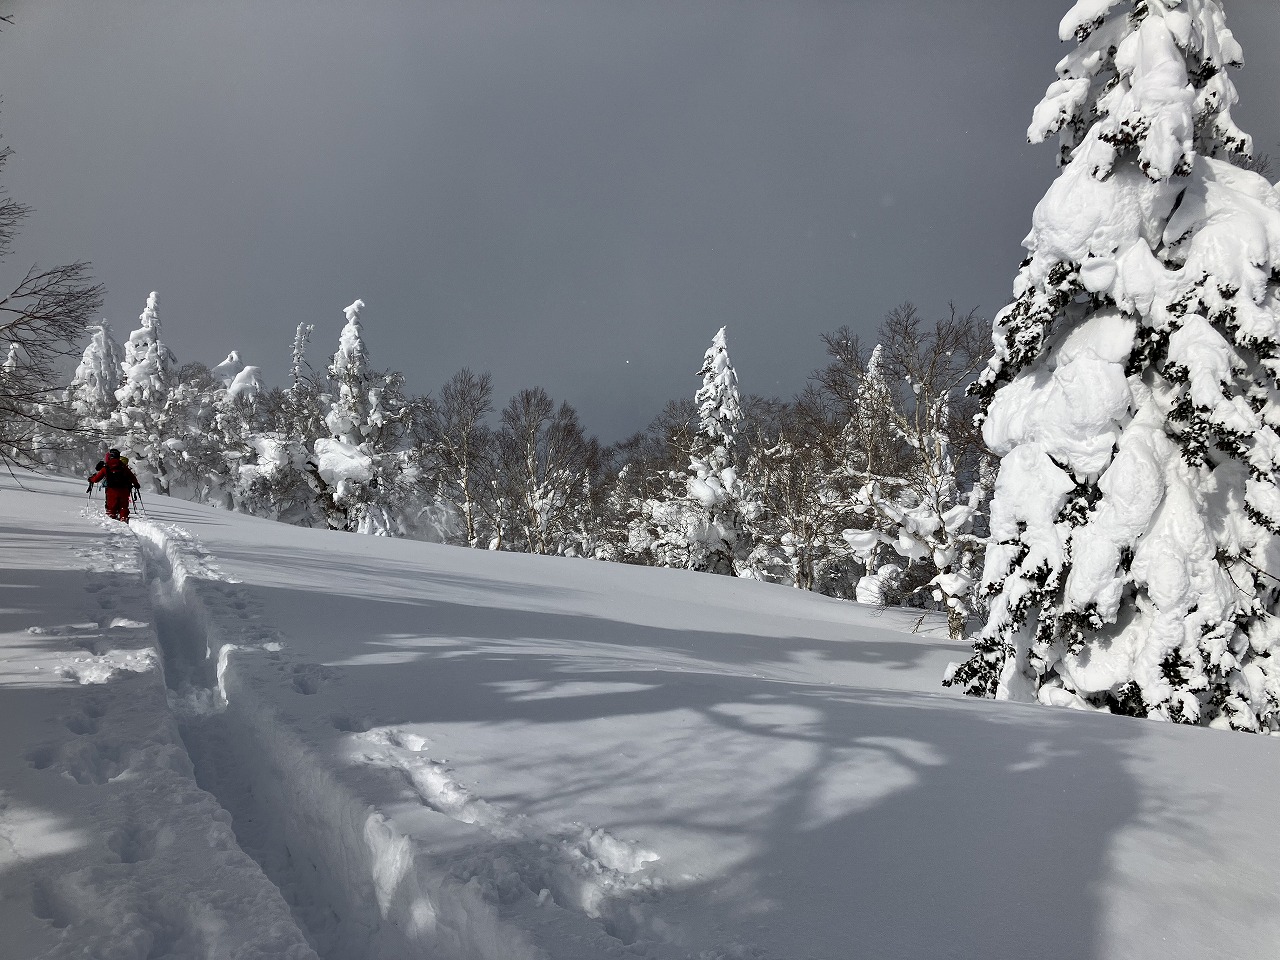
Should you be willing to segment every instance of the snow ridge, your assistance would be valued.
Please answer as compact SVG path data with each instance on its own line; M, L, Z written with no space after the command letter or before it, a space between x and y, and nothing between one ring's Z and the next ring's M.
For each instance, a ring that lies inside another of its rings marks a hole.
M640 936L642 927L634 901L654 895L662 888L653 879L633 877L648 863L659 859L659 855L612 836L607 830L576 824L548 833L525 817L509 815L499 807L477 797L453 777L445 764L425 756L430 744L421 736L393 727L380 727L358 735L365 748L360 756L363 762L398 770L427 807L460 822L478 826L495 841L450 869L463 882L478 882L501 900L513 888L535 894L541 904L550 899L558 906L601 921L609 935L630 943Z

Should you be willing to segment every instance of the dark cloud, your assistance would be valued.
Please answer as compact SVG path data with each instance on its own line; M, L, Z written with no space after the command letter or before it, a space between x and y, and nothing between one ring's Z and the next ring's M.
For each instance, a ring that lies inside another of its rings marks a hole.
M1024 143L1030 112L1064 52L1055 28L1069 4L1047 0L734 2L475 0L179 4L150 0L88 4L59 0L10 0L16 23L0 35L0 128L15 151L7 186L37 208L19 252L50 261L89 257L108 288L106 313L122 336L132 327L150 289L159 289L167 337L181 359L217 363L232 347L280 381L296 323L314 322L313 363L333 352L345 305L360 296L374 361L403 370L413 388L432 391L461 365L492 370L502 396L536 383L578 407L588 426L610 440L643 426L669 397L692 394L702 351L725 323L744 390L789 396L822 359L818 334L846 323L870 332L887 309L907 298L936 313L950 300L992 312L1006 301L1033 206L1053 178L1052 147ZM1280 4L1234 3L1227 12L1246 53L1238 117L1266 151L1275 147Z

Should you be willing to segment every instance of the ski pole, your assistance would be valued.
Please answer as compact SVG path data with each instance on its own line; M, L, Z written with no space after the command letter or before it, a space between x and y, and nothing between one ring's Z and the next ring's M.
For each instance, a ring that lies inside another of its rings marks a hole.
M133 492L133 498L143 516L148 516L148 513L143 502L140 488L135 488Z

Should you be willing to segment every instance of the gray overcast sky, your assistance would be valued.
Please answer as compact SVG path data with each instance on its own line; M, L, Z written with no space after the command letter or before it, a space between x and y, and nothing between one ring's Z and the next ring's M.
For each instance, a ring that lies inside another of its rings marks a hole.
M0 0L16 22L0 34L0 131L14 151L5 182L12 195L36 208L7 268L88 258L109 290L104 313L121 339L134 327L149 290L159 290L165 337L181 361L219 362L232 347L281 384L296 323L315 323L311 362L321 368L336 347L344 306L359 296L373 362L403 371L415 391L433 391L462 365L494 373L499 407L519 387L540 385L577 407L587 428L609 442L644 426L670 397L692 395L703 350L723 324L744 391L789 397L823 360L819 334L846 324L870 333L888 308L908 298L933 315L950 301L991 314L1007 301L1034 205L1054 178L1053 146L1025 144L1030 112L1067 49L1055 36L1068 0L421 0L177 2L173 0ZM1245 50L1237 118L1265 152L1280 142L1280 2L1234 0L1226 13Z

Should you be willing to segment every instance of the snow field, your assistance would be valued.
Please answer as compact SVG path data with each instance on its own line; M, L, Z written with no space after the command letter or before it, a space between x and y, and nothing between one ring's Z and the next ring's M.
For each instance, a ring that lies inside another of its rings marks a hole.
M419 884L414 846L337 782L326 765L280 722L272 707L242 681L233 663L240 657L263 656L280 663L279 644L266 638L243 613L248 603L218 571L190 534L176 526L138 519L133 523L149 559L146 572L159 606L169 612L161 620L161 642L169 672L170 695L179 714L186 714L183 731L201 781L234 813L242 841L285 894L324 956L370 958L429 956L490 957L502 954L469 950L466 944L485 943L474 927L493 913L476 897L469 904L437 906ZM302 666L286 671L283 680L305 695L324 673ZM467 936L447 944L450 925L460 927ZM453 924L440 921L440 913L452 914ZM518 950L505 953L511 957L533 956Z
M388 726L358 733L360 765L397 772L415 793L423 808L407 835L367 801L279 717L280 686L304 696L313 695L333 672L317 664L291 662L249 609L251 601L222 575L191 534L179 527L146 520L133 521L148 560L144 567L155 596L170 693L199 779L233 814L240 840L283 892L321 956L381 960L422 956L482 960L544 957L520 929L501 919L496 905L523 897L544 910L556 907L558 933L602 950L616 949L616 938L632 938L629 915L609 916L611 897L648 888L649 882L630 883L626 878L655 857L594 828L580 827L563 836L543 836L531 825L474 796L450 776L445 765L422 756L423 738ZM459 862L443 862L431 852L443 839L482 849ZM239 669L256 661L274 666L266 672Z
M295 528L157 496L131 531L82 516L83 486L35 477L22 492L0 477L0 714L12 747L0 759L0 957L336 958L451 957L844 960L848 957L1142 960L1268 955L1280 938L1280 837L1268 828L1280 780L1273 740L1079 712L973 700L938 691L944 665L965 650L939 637L944 623L819 598L803 592L671 571L477 551Z

